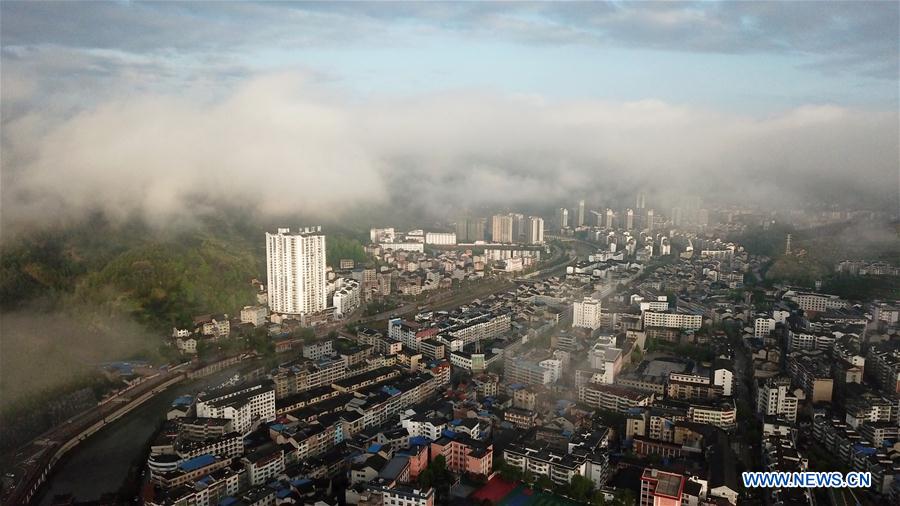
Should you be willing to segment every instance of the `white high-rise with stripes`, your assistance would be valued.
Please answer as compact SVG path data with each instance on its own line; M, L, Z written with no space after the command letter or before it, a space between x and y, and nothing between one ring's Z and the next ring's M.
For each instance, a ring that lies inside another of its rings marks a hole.
M321 231L321 227L307 227L293 234L288 228L280 229L274 234L266 233L268 301L271 310L276 313L287 314L308 314L323 311L327 306L326 265L326 249L325 236Z

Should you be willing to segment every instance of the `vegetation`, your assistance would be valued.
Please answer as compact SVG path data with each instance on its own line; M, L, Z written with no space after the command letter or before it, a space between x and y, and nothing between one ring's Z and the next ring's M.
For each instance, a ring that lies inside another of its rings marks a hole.
M592 491L594 487L593 481L583 476L575 474L572 478L568 487L568 496L580 502L586 502L591 496Z
M784 281L809 286L814 285L815 281L823 279L831 270L827 264L820 260L809 256L790 256L784 255L779 258L771 265L766 274L766 279L773 281Z
M663 351L681 357L686 357L698 362L707 362L711 361L715 358L715 354L709 347L686 344L679 344L671 343L657 339L648 339L647 346L647 352Z
M329 235L326 241L326 253L327 263L332 266L337 267L341 259L352 259L357 264L361 264L366 262L366 257L364 249L362 245L358 240L341 236Z
M254 254L241 244L204 237L187 244L159 243L140 246L121 254L103 268L84 277L75 289L74 298L105 311L127 314L150 328L161 331L190 324L192 315L207 313L232 313L242 306L255 302L255 292L249 280L257 276Z
M5 401L0 416L0 424L5 428L0 433L0 455L11 450L81 411L95 407L98 400L107 392L122 385L106 376L99 371L95 370L77 376L65 385L58 385L34 395L20 396L11 402Z
M435 490L435 503L441 503L442 499L448 497L451 483L453 481L451 472L447 469L446 460L443 455L437 455L418 476L418 484L421 488L426 489L433 486Z
M796 240L796 235L797 231L792 227L785 224L778 223L774 223L766 227L758 226L748 227L743 233L734 238L735 242L743 246L747 252L753 255L760 255L772 257L777 256L783 253L785 249L786 237L788 233L792 233L792 238Z
M836 274L825 279L822 286L822 291L852 300L867 301L877 299L897 298L900 294L900 277L880 276L853 276L845 274Z
M859 278L834 274L834 267L838 262L848 259L881 260L896 264L900 261L896 254L900 246L900 235L896 224L860 220L805 229L795 229L783 224L774 223L767 227L753 227L735 238L749 253L768 256L774 259L766 274L766 281L770 284L774 282L784 282L812 288L816 281L823 281L823 290L856 300L865 300L895 296L899 292L897 280L874 277ZM787 233L792 233L792 255L784 254Z
M390 311L400 307L400 304L392 299L376 299L366 305L364 312L364 316L373 316L381 313Z

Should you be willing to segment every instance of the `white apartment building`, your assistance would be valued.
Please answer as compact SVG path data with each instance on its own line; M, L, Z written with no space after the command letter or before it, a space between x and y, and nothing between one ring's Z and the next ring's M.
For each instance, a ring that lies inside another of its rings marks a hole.
M544 244L544 220L539 217L529 216L526 221L525 239L528 244Z
M588 328L593 330L601 327L601 302L591 297L585 297L582 301L573 303L573 327L579 327Z
M759 338L763 338L769 335L775 327L776 321L774 318L762 317L757 317L754 321L754 337Z
M268 290L268 302L272 312L287 314L306 314L315 313L325 310L327 305L326 256L325 236L321 231L321 227L310 227L292 234L288 228L279 228L276 234L266 233Z
M360 285L358 281L348 278L339 278L338 287L333 296L333 305L335 309L335 317L339 319L349 316L355 310L360 307L362 302Z
M397 251L420 252L424 252L424 242L396 242L394 243L380 243L379 246L385 251Z
M714 385L723 387L723 396L732 396L734 385L734 375L732 371L723 367L713 367L712 380Z
M329 339L328 340L317 342L304 344L302 352L303 357L313 360L318 360L326 357L330 357L334 355L333 346L333 341Z
M262 381L225 390L221 392L214 392L206 396L202 396L196 405L197 417L226 419L231 420L233 429L239 433L246 434L256 421L271 421L275 419L276 412L275 403L275 390L271 381Z
M789 351L802 350L819 350L826 351L831 349L836 341L836 337L832 334L820 333L811 333L792 330L788 332L788 340L787 345Z
M190 329L180 329L176 327L173 327L172 338L186 338L191 336L192 332Z
M640 300L639 305L641 312L646 311L663 312L668 310L669 304L667 296L659 296L654 300Z
M645 327L660 327L675 328L691 330L699 330L702 326L702 315L676 312L665 312L645 311L643 315Z
M456 233L452 232L448 233L432 232L428 232L425 236L425 244L442 245L455 245L457 241Z
M837 309L847 307L847 302L835 295L807 292L799 292L789 291L784 294L784 298L795 301L803 311L824 312L829 309Z
M256 327L258 327L265 324L268 313L267 307L262 306L245 306L241 309L240 318L242 323L249 323Z
M798 399L791 393L790 386L790 379L785 377L775 377L767 380L759 385L757 399L757 411L766 416L774 416L781 417L792 423L796 422L797 411L798 407Z
M733 430L736 426L737 410L733 402L724 402L720 405L709 405L692 403L688 409L687 414L687 420L691 422L705 424L715 426L727 430Z
M401 420L401 426L407 430L408 434L412 437L422 436L434 441L440 438L443 430L447 428L447 421L434 418L416 416Z
M258 455L252 454L240 459L249 478L250 484L254 486L263 484L275 477L285 469L285 465L284 452L280 449L270 452L265 452Z
M558 381L561 375L562 364L561 360L557 359L547 359L538 363L539 366L546 369L550 371L550 382L554 383Z
M389 487L380 485L371 488L381 492L383 506L433 506L434 502L434 489L430 488L424 490L407 485L396 485Z
M560 228L565 228L569 226L568 219L568 209L564 208L560 208L557 212L557 218Z
M785 323L790 316L791 315L790 311L782 309L775 309L772 313L773 318L776 323Z
M514 233L514 219L513 215L494 215L491 220L492 230L492 242L497 243L510 243L514 242L513 231Z
M599 372L594 375L594 380L599 383L604 384L613 384L622 367L622 350L615 347L615 338L612 339L601 337L591 348L588 352L590 367Z
M370 241L373 243L394 242L396 235L396 230L393 227L389 228L370 228Z

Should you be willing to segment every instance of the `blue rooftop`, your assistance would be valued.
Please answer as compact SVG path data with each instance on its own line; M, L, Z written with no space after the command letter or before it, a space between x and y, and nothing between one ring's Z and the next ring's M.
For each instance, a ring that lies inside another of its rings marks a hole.
M442 435L447 437L453 439L456 437L456 432L452 431L448 429L444 429L441 433Z
M383 391L389 395L393 396L398 394L402 392L401 391L395 387L391 386L385 386L382 388L382 392Z
M285 488L281 489L276 492L276 496L280 499L286 498L287 497L291 495L292 491L288 488Z
M236 498L229 496L223 499L219 502L219 506L230 506L238 502Z
M872 455L877 452L876 448L863 445L859 444L853 444L853 448L855 452L864 454L865 455Z
M429 439L423 436L414 436L409 439L410 446L425 446L429 444Z
M209 465L215 462L217 458L213 455L208 454L195 457L182 462L179 466L181 469L188 472L196 470Z
M192 404L194 398L190 395L184 395L177 398L172 402L172 406L186 406Z
M382 447L382 445L377 443L374 443L368 447L367 452L372 453L376 453L380 451Z

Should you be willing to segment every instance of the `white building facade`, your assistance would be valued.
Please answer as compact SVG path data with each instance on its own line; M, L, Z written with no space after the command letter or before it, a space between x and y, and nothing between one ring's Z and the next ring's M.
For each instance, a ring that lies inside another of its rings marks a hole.
M601 324L601 301L590 297L585 297L582 301L573 303L573 327L579 327L588 328L593 330L599 328Z
M278 229L276 234L266 233L268 290L268 301L270 309L275 313L290 314L309 314L324 311L327 306L326 253L325 235L321 231L321 227L310 227L292 234L288 228Z

